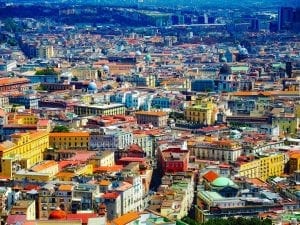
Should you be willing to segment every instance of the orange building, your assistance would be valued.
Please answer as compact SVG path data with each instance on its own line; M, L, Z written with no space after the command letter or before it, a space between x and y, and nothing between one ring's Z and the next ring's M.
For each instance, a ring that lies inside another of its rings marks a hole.
M55 133L50 133L49 136L49 145L52 147L59 149L75 149L88 150L90 134L89 132L59 132Z

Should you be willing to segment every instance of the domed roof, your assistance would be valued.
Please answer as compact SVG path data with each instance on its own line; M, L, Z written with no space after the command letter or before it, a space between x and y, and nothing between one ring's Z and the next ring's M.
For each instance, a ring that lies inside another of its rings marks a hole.
M92 80L89 84L87 89L90 91L96 91L98 89L96 83L93 81Z
M211 184L212 186L217 187L235 186L235 183L231 180L229 178L223 177L219 177L215 179Z
M150 62L152 58L150 54L147 54L145 57L145 61L148 62Z
M227 58L224 56L223 55L220 61L221 62L227 62Z
M221 67L220 72L220 74L231 74L232 72L231 67L227 64L226 63Z
M105 72L109 72L110 69L108 65L104 65L103 68L104 73Z
M248 55L248 50L245 48L241 48L240 50L239 48L239 53L242 55Z
M66 219L67 217L67 213L59 208L56 209L50 213L49 218L51 220L59 220Z

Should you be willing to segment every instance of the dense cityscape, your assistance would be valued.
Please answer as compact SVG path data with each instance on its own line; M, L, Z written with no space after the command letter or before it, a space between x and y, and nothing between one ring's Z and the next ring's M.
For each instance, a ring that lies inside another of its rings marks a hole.
M0 0L0 225L236 225L300 225L300 0L253 1L145 0L10 0Z

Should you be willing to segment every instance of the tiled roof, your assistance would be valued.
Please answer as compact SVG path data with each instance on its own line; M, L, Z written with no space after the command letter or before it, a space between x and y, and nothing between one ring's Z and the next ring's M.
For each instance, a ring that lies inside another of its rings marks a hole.
M48 160L50 161L44 161L37 165L32 167L31 170L35 171L33 172L38 172L53 166L57 165L57 162L52 160Z
M19 223L20 225L24 223L22 222L25 222L26 218L26 215L8 215L6 222L7 225L15 225L18 221L18 225Z
M139 213L135 212L129 212L131 213L124 214L124 215L117 218L118 219L113 220L113 224L116 225L124 225L128 224L133 221L140 218L140 217Z
M142 115L157 116L166 116L167 114L166 112L160 111L141 111L134 113L137 115Z
M102 197L102 198L107 199L116 199L119 195L119 193L117 192L106 192Z
M209 182L211 182L215 180L215 179L219 177L219 175L213 171L208 171L207 173L203 175L203 178Z
M77 219L81 220L82 224L88 224L89 217L90 218L94 218L98 217L98 215L94 213L79 213L75 214L67 214L67 220L79 220Z
M58 133L54 132L56 133L51 133L50 132L49 137L89 137L90 133L89 135L89 132L56 132Z
M72 185L63 184L59 186L58 190L61 191L72 191L73 187L73 185Z

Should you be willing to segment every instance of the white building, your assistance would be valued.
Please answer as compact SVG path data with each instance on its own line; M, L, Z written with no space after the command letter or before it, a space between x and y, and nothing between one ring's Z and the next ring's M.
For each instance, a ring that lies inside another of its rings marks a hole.
M118 129L115 129L111 130L106 130L103 132L92 132L90 136L90 144L89 142L90 149L95 150L109 150L124 149L133 143L133 134L129 132L123 131Z

